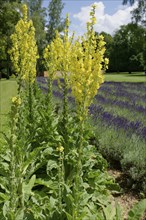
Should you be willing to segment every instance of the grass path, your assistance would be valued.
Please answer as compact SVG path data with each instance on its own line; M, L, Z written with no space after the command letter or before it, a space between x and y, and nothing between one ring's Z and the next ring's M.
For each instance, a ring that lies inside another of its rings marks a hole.
M105 76L105 81L121 82L136 82L134 83L138 82L136 83L141 82L145 82L146 84L146 75L144 75L144 72L140 72L128 74L127 72L122 72L124 73L106 73Z
M5 131L6 129L7 120L7 116L10 110L11 102L11 98L16 95L17 91L17 85L15 80L0 80L0 131Z

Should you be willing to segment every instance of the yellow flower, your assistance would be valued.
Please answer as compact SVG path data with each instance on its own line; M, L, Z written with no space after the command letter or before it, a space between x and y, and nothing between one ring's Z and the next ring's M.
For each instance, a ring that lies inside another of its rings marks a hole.
M62 153L64 151L64 147L60 145L59 148L58 146L56 150Z
M22 8L22 12L23 16L18 22L15 27L15 33L11 35L12 44L12 48L9 51L12 63L13 63L15 70L20 77L20 78L30 82L32 83L35 81L36 75L36 65L38 56L36 43L35 36L35 29L34 29L32 21L27 19L27 6L23 4Z
M81 109L82 107L82 115L84 115L88 113L88 108L101 85L104 81L104 77L101 71L105 67L107 68L108 63L108 59L104 59L105 48L104 45L105 45L104 38L102 35L96 36L94 31L93 26L94 25L96 20L95 15L95 6L94 4L92 8L90 14L91 18L90 22L87 23L87 32L84 37L83 36L81 40L79 39L75 41L74 45L72 45L71 61L70 76L70 81L72 89L72 93L75 98L78 108Z
M17 99L17 97L12 97L12 103L15 103Z
M68 74L70 71L72 47L73 36L70 38L68 35L69 29L69 25L70 21L69 20L69 16L67 15L65 24L65 28L63 38L56 30L56 35L54 40L48 45L44 52L44 56L46 67L49 73L50 73L49 78L50 76L52 80L53 79L58 76L56 76L57 71L59 71L61 75L65 80L67 83L68 79Z
M12 98L12 103L17 105L21 105L21 98L17 96L13 97Z

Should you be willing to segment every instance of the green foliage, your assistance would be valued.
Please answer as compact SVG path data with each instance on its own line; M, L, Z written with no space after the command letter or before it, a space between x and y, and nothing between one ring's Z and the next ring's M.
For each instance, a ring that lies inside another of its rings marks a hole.
M61 15L64 5L62 2L62 0L51 0L48 7L48 12L49 22L47 26L47 41L50 43L53 39L55 36L55 32L57 29L60 33L64 28L65 24L65 22L62 18Z
M11 66L10 59L8 53L8 49L9 49L11 45L10 36L13 33L14 29L14 28L20 17L20 13L15 9L19 7L18 1L14 0L16 1L1 1L0 3L1 7L0 16L0 52L1 50L0 57L0 79L1 77L1 72L5 77L9 77L10 73Z
M138 220L139 220L146 210L146 199L144 199L139 202L140 203L135 204L133 208L129 211L128 216L128 220L133 220L131 219Z
M130 23L130 24L122 26L121 27L115 34L113 38L112 49L110 53L110 62L109 69L117 71L117 72L126 70L130 72L132 71L139 70L143 70L144 68L145 63L144 58L144 53L145 53L143 49L145 44L145 30L143 27L136 24Z
M118 190L116 185L106 172L107 163L97 151L94 146L88 144L88 139L91 133L89 129L85 129L84 134L84 148L82 164L83 169L82 171L83 175L80 187L80 191L76 191L76 197L81 204L77 204L75 198L74 180L76 176L77 161L78 153L76 148L80 132L78 126L74 126L78 121L75 112L73 118L68 111L69 116L66 120L68 129L64 134L61 132L64 128L62 122L62 115L56 115L53 106L48 105L47 99L36 86L32 86L31 102L33 111L33 117L31 122L30 120L29 101L28 92L21 90L21 103L17 103L19 99L13 99L13 103L11 111L10 126L10 133L6 136L5 134L6 144L5 151L1 153L1 158L0 163L1 171L0 175L1 179L0 192L1 209L0 209L2 218L7 219L66 219L76 215L75 212L79 207L80 219L97 219L99 216L102 220L105 207L110 205L109 189ZM69 138L68 142L69 146L67 152L60 147L67 148L64 141L65 135ZM66 176L64 167L66 163L70 169Z
M119 187L109 175L106 170L108 164L95 147L88 142L92 132L86 122L86 118L80 119L81 113L77 112L76 105L74 113L68 109L68 92L67 94L68 85L64 84L64 99L62 112L59 114L55 111L56 107L52 101L52 89L50 89L47 95L43 94L34 82L29 79L27 83L22 79L20 87L19 85L18 93L12 100L9 122L9 131L7 134L3 133L5 140L5 145L1 148L0 161L0 218L6 220L60 220L98 220L120 220L121 216L119 207L115 205L111 193L120 190ZM140 216L144 208L142 202L129 213L129 216Z
M141 190L146 193L146 181L145 177L146 173L145 166L145 157L146 151L145 146L145 142L144 140L140 140L137 136L133 134L128 137L127 136L122 130L118 129L118 133L115 129L107 127L102 124L100 120L98 120L99 128L97 125L93 124L93 126L95 130L95 137L98 149L106 158L111 164L111 165L120 164L121 167L123 171L127 176L127 182L129 186L136 189Z
M145 28L146 26L145 16L146 10L146 5L145 0L138 0L138 4L137 8L135 8L132 12L132 17L134 21L134 22L139 23L141 23ZM127 4L129 2L132 6L136 1L134 0L123 0L123 4Z
M9 2L11 1L2 1L1 4L0 22L1 24L0 28L0 32L1 34L6 36L8 37L11 35L14 30L14 28L20 17L19 13L14 9L17 7L18 7L17 1Z

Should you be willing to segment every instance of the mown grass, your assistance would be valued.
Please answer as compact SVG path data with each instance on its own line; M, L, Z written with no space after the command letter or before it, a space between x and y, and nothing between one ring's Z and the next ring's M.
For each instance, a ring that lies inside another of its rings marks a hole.
M6 132L7 128L8 116L8 114L10 110L11 102L11 98L16 95L17 91L17 85L16 80L12 79L8 80L3 79L1 80L0 81L0 131ZM0 143L1 141L2 136L0 133Z
M132 72L130 75L128 72L125 72L121 73L106 73L105 76L105 81L122 82L146 82L146 74L145 76L144 72Z

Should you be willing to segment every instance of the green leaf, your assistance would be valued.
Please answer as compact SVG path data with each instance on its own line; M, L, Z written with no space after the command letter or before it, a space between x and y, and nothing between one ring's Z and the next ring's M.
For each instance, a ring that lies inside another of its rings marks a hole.
M58 189L58 183L59 182L50 180L48 181L44 180L40 178L38 180L37 178L35 182L37 186L38 185L42 185L47 187L48 188L56 190Z
M51 177L52 179L56 179L55 178L57 174L58 165L56 161L54 160L49 160L47 164L47 169L46 167L47 172L47 175Z
M3 210L3 215L7 220L7 215L9 211L9 201L7 201L4 203Z
M146 199L144 199L142 200L136 204L134 206L128 213L128 220L139 220L142 216L146 210Z
M106 220L113 220L116 214L115 207L114 209L114 204L109 204L107 207L103 206L102 205L104 214Z
M6 193L9 193L9 191L7 187L8 185L9 187L9 180L8 182L7 178L3 177L0 177L0 187L4 190L5 190Z
M29 183L28 184L24 183L23 184L23 189L22 189L25 196L25 197L26 202L29 198L32 192L33 191L31 191L34 186L36 178L36 177L34 174L29 181Z
M9 175L9 164L5 162L0 162L0 175L3 176L8 177Z
M54 160L49 160L47 164L47 171L51 171L53 169L57 169L58 167L58 165L56 161Z
M115 220L123 220L123 216L121 208L119 204L118 203L114 204L116 205L116 216Z
M23 167L23 174L24 176L26 172L28 167L30 166L28 165L31 165L36 159L39 153L42 148L43 147L39 147L37 148L36 148L31 152L29 156L26 160Z
M50 204L51 210L54 206L55 208L55 203L58 201L51 196L50 199Z
M67 217L67 220L73 220L73 218L69 213L65 212Z
M6 218L4 218L4 216L1 210L0 213L0 219L2 220L6 220Z
M24 211L19 209L16 214L16 216L15 220L20 220L24 219Z
M0 192L0 204L3 203L3 202L8 200L9 198L7 194L5 193Z

